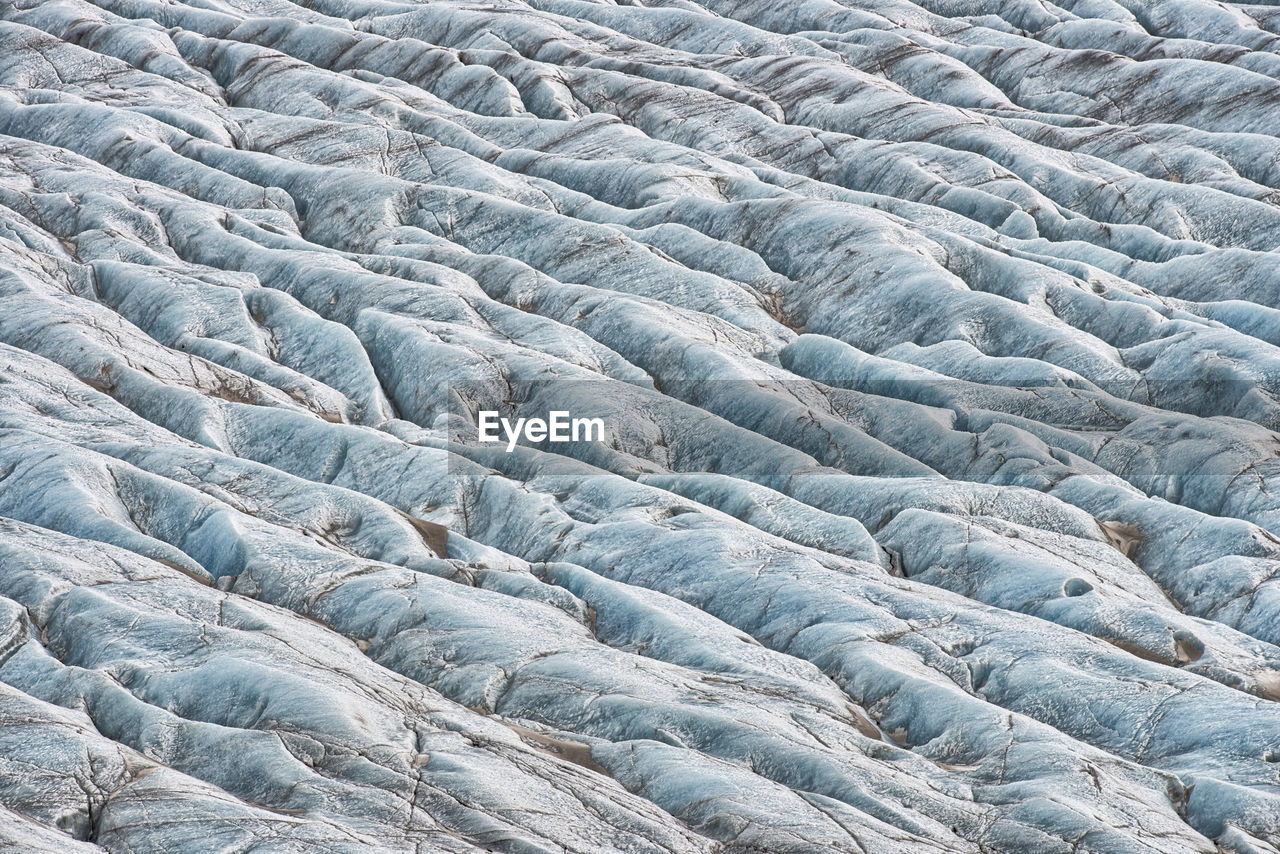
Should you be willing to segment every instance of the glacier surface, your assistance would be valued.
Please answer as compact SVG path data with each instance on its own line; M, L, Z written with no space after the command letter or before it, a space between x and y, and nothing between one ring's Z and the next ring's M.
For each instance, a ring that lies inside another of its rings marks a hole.
M803 854L810 852L1280 852L1280 5L1180 0L0 0L0 850L57 854L408 852ZM480 442L476 414L490 408L513 420L567 410L608 424L606 442Z

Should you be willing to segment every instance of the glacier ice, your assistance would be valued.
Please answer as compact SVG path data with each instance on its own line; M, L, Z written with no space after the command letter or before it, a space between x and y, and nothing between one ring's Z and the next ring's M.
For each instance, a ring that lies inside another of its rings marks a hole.
M1274 5L1181 0L503 0L0 0L0 849L27 852L726 852L1280 852L1280 13ZM606 422L604 442L479 442L477 412L532 419L560 409Z

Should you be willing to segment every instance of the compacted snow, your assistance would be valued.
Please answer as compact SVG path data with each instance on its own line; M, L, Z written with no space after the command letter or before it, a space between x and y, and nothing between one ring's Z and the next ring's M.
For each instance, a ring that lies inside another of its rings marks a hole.
M1280 5L1180 0L297 0L0 0L0 850L19 852L510 852L737 852L1280 852ZM482 412L516 423L555 412L601 420L603 441L480 440Z

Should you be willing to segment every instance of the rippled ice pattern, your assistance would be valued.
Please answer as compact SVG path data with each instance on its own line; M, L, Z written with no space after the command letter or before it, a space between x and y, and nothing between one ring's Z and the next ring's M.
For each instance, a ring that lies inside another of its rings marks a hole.
M0 850L37 854L497 853L1280 852L1280 5L1185 0L131 0L0 0ZM476 430L484 410L515 420L565 410L606 424L602 442L487 444Z

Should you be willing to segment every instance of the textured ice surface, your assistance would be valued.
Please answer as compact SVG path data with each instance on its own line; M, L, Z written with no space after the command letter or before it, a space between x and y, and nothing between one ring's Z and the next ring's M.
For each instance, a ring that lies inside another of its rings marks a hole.
M504 0L494 3L375 0L0 0L0 850L19 852L600 852L1280 852L1280 7L1190 0ZM606 420L609 440L596 444L525 443L513 453L477 442L475 414L490 404L511 419L566 409Z

